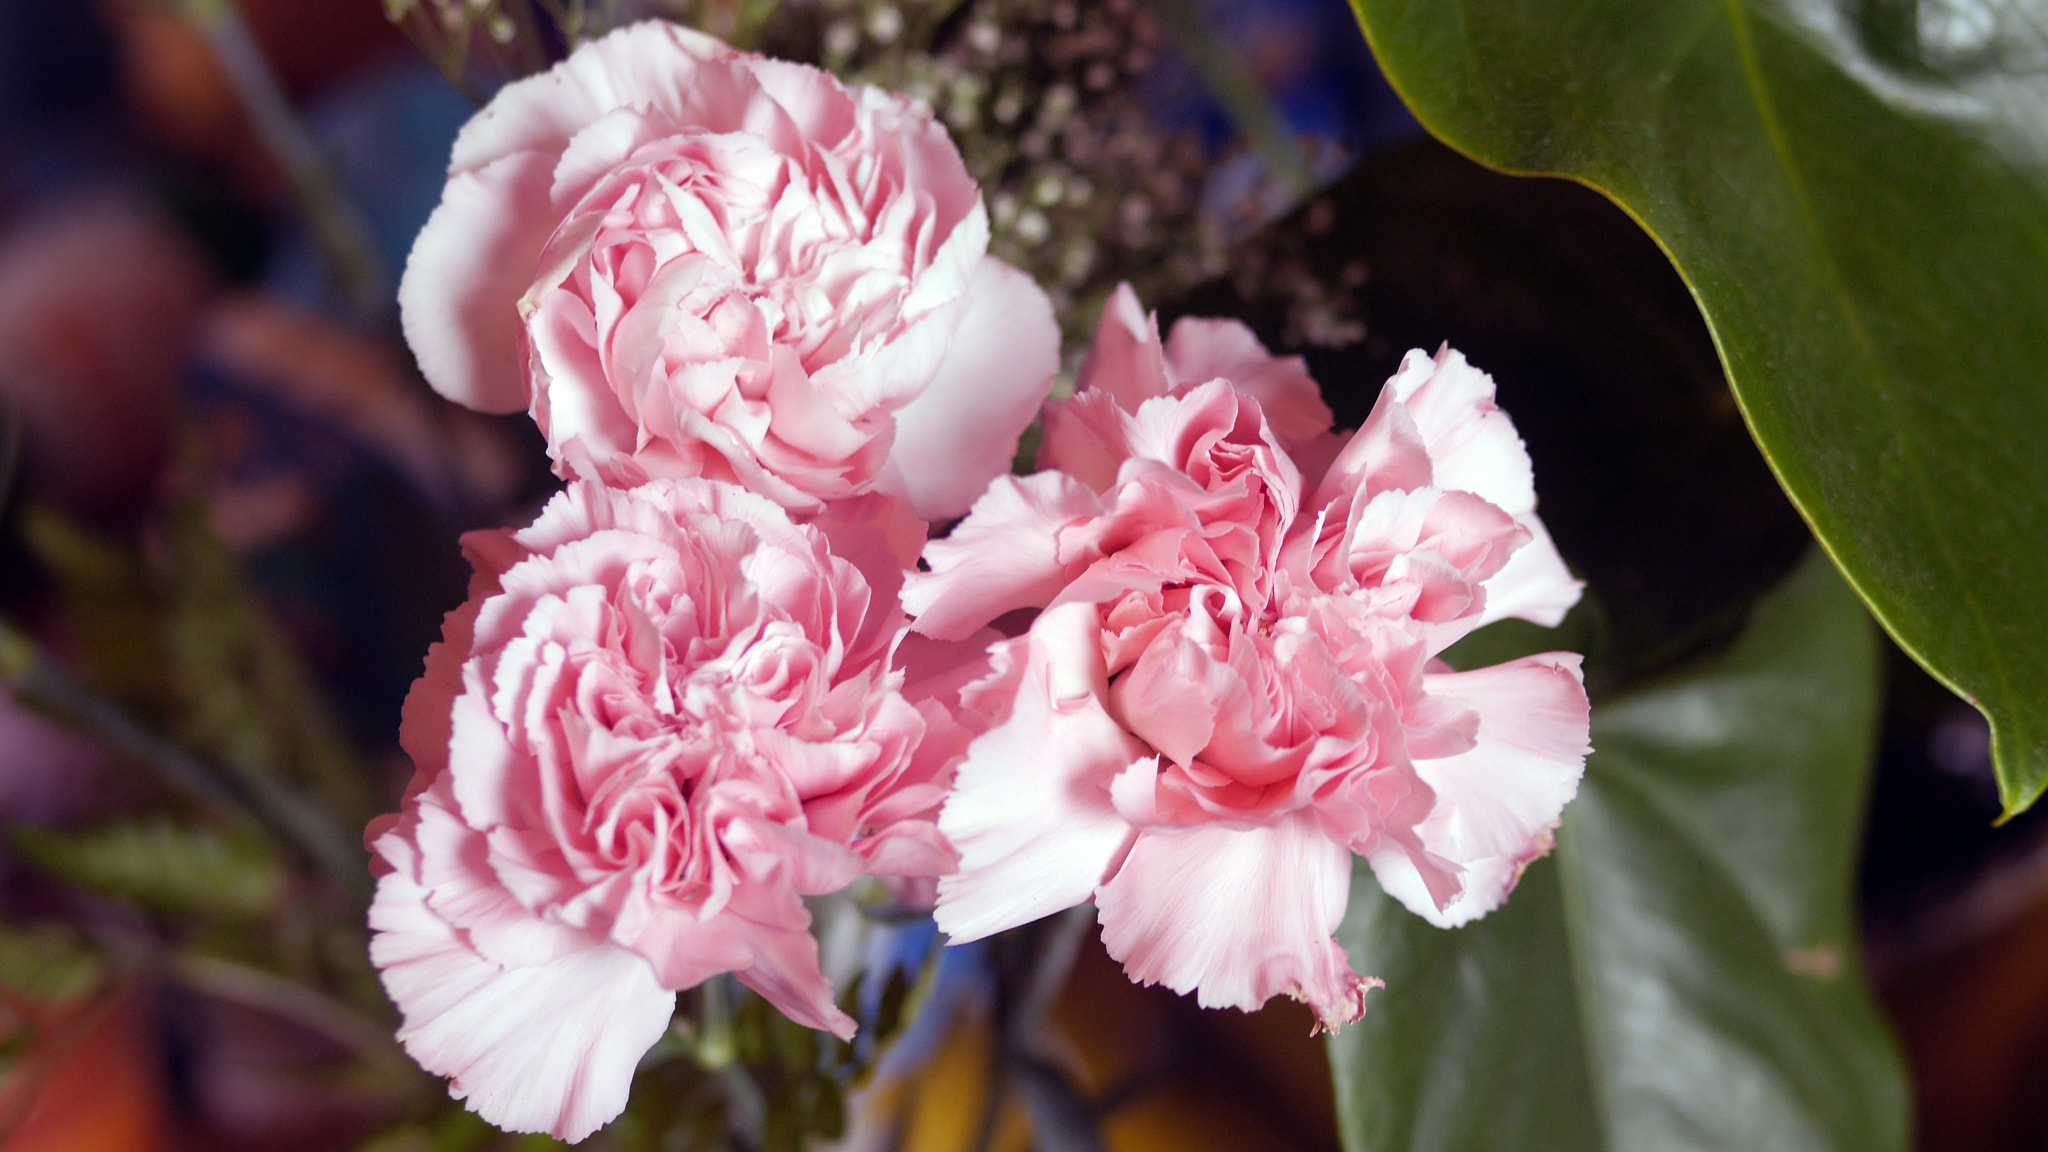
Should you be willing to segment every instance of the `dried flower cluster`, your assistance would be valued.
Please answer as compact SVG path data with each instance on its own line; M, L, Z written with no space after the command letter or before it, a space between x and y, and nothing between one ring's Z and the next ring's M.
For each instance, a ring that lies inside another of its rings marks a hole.
M1129 282L1147 298L1169 297L1224 271L1224 233L1199 203L1212 160L1191 132L1162 130L1146 110L1142 94L1159 76L1165 35L1147 5L1135 0L740 0L555 0L546 7L571 45L632 19L659 16L774 57L824 66L845 79L903 93L930 106L948 129L987 201L993 254L1031 275L1046 291L1072 347L1084 341L1096 310L1117 283ZM453 77L482 72L478 85L539 70L546 61L545 38L522 7L497 0L387 0L393 15Z

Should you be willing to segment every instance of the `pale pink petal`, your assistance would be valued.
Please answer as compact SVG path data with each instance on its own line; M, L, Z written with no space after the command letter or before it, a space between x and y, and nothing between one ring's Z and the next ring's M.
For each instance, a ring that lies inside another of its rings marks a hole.
M667 906L636 892L630 896L612 933L612 942L645 958L664 987L687 990L715 976L745 968L755 960L755 950L730 917L716 915L700 920L693 909Z
M937 379L943 357L948 356L956 326L969 310L970 300L964 296L947 301L909 323L887 342L848 356L818 370L812 380L818 394L847 411L885 413L912 407ZM890 471L891 493L908 499L905 478ZM794 403L783 403L780 407L799 411ZM900 436L900 429L892 425L892 435Z
M1334 417L1300 356L1273 356L1247 326L1235 320L1187 317L1175 322L1163 351L1169 376L1176 386L1199 384L1222 377L1256 400L1279 442L1292 453L1306 447L1329 430Z
M829 146L860 146L850 138L856 137L861 109L860 90L847 90L838 84L819 84L819 70L812 66L767 57L749 57L749 70L762 89L789 119L795 132Z
M726 916L753 951L752 963L734 972L737 979L769 1000L776 1008L798 1024L830 1032L846 1041L856 1033L857 1023L836 1005L833 988L822 972L818 941L810 931L811 915L802 902L784 886L756 883L740 885Z
M1116 485L1122 463L1131 457L1130 430L1131 414L1108 392L1092 389L1044 406L1041 438L1035 461L1037 468L1067 473L1095 492L1106 493Z
M1486 598L1483 612L1471 623L1472 629L1510 616L1555 628L1582 596L1583 582L1573 577L1540 520L1532 512L1519 521L1531 534L1531 539L1514 552L1502 569L1485 582Z
M955 641L942 641L914 632L904 634L897 648L894 665L905 673L904 694L913 702L937 699L950 711L958 711L961 690L987 677L991 670L988 658L989 647L1004 638L992 629L983 629Z
M1103 708L1107 677L1100 652L1098 610L1090 604L1067 604L1041 614L1027 635L996 648L997 673L981 690L1013 699L1009 715L971 743L938 825L960 855L960 872L940 879L937 922L954 942L974 940L1086 901L1112 868L1132 833L1111 805L1109 788L1116 775L1145 752Z
M1454 927L1473 917L1454 922L1446 917L1444 910L1458 908L1468 882L1481 889L1494 878L1489 858L1477 867L1465 867L1431 854L1422 847L1412 828L1399 835L1385 834L1364 855L1382 889L1415 914L1440 927Z
M1173 762L1184 766L1193 762L1210 744L1225 710L1240 715L1250 710L1250 693L1238 670L1175 622L1145 648L1136 663L1122 674L1110 691L1110 704L1129 729Z
M1006 612L1049 604L1074 573L1060 561L1058 533L1062 527L1101 512L1101 503L1094 493L1063 473L1045 472L1026 477L998 476L951 535L927 544L924 555L931 571L909 575L901 598L918 632L943 640L960 640Z
M1436 487L1473 492L1518 518L1533 513L1536 503L1532 470L1527 453L1507 414L1495 405L1493 379L1469 364L1461 354L1445 346L1434 359L1412 349L1385 387L1386 393L1405 407L1429 452Z
M550 200L560 211L577 206L579 199L613 169L644 145L658 141L673 132L673 125L650 115L642 108L620 107L608 111L574 132L556 161L550 187Z
M1051 324L1050 304L1029 278L986 253L991 232L985 207L956 150L941 127L927 120L915 130L917 153L926 157L926 167L944 170L928 173L910 185L926 195L936 194L960 202L941 212L937 227L950 230L903 304L906 314L915 316L961 296L991 290L1003 293L1008 306L1018 308L1015 318L1021 325L1039 325L1041 309L1045 324ZM1003 272L1022 279L1032 290L1030 294L997 283ZM985 315L978 320L983 337L1004 338L991 327L996 321ZM1053 354L1056 370L1058 335L1053 328ZM883 95L880 102L894 106L896 98ZM1003 317L999 306L995 317Z
M578 1142L622 1112L637 1062L667 1028L674 1009L674 993L661 987L647 963L629 951L602 942L546 965L508 968L491 962L468 947L456 930L429 910L424 890L402 869L382 877L370 914L372 959L405 1021L397 1035L408 1053L428 1071L451 1079L451 1094L494 1125L516 1132L546 1132L570 1142Z
M1469 672L1429 674L1424 681L1428 693L1462 700L1480 713L1476 746L1456 756L1415 762L1416 771L1437 795L1433 809L1415 830L1429 853L1464 868L1461 893L1446 903L1430 898L1410 859L1397 853L1375 853L1371 861L1383 887L1413 911L1439 926L1453 927L1483 916L1504 901L1526 864L1550 851L1552 830L1577 789L1589 750L1589 708L1576 653L1548 653Z
M463 824L446 805L445 787L437 784L416 808L417 818L410 830L417 856L411 874L428 893L427 902L436 915L464 933L465 942L490 961L509 967L535 966L554 962L593 946L594 937L576 928L538 918L505 887L494 869L488 836Z
M804 1026L830 1032L843 1041L851 1041L857 1031L857 1022L836 1005L833 989L820 970L818 940L810 933L808 916L801 925L792 927L758 928L749 935L757 954L753 965L733 973L739 981L764 997L789 1019Z
M570 465L573 475L617 473L610 465L614 458L628 458L641 432L610 389L593 389L581 385L600 372L595 328L586 304L568 292L557 290L542 295L525 332L530 343L532 377L530 404L535 420L548 440L553 454Z
M1532 537L1488 583L1485 612L1470 624L1475 627L1512 616L1555 627L1580 597L1583 583L1572 578L1535 511L1536 499L1529 457L1507 414L1496 406L1493 379L1470 365L1459 352L1446 346L1433 358L1411 350L1385 389L1409 413L1430 454L1436 487L1471 492L1502 508L1531 532Z
M1482 625L1511 616L1554 627L1581 595L1582 583L1572 578L1535 511L1536 501L1528 456L1507 415L1495 405L1493 380L1469 365L1459 353L1446 348L1434 358L1412 350L1384 388L1369 419L1329 467L1308 506L1340 517L1342 502L1392 489L1429 487L1475 494L1512 516L1531 536L1486 583L1484 611L1431 632L1432 650L1439 650ZM1289 544L1289 566L1301 564L1312 541L1299 536Z
M867 870L871 875L907 877L936 877L957 871L959 856L935 824L921 821L903 820L892 826L886 834L865 839L855 846L868 862Z
M429 378L451 397L501 411L519 407L517 370L530 372L531 408L560 474L628 488L654 478L706 477L742 484L805 516L825 502L881 487L906 495L928 516L960 514L1007 459L1056 365L1057 337L1046 301L1022 275L984 262L989 228L978 190L942 126L923 103L868 88L848 90L826 71L735 52L706 37L650 20L580 46L549 72L507 85L462 131L453 151L449 197L417 256L505 272L510 285L475 310L429 275L406 296L421 312L416 343ZM513 162L551 172L546 194L529 178L516 196L487 196L469 187ZM514 244L459 224L511 213L545 222ZM510 290L526 341L514 340L500 306ZM909 407L902 459L890 460L898 410ZM954 381L922 407L913 404L934 380Z
M459 768L448 773L449 788L465 823L476 829L517 822L540 810L538 774L530 755L521 753L511 744L503 724L491 713L488 697L473 666L469 671L471 689L457 698L451 708L450 757Z
M1108 394L1127 411L1135 411L1145 400L1168 393L1170 385L1155 317L1146 313L1129 283L1121 283L1106 302L1093 344L1077 376L1076 393L1096 388Z
M414 243L398 293L405 336L427 381L445 397L481 411L504 414L528 407L517 304L533 283L542 250L557 222L547 194L554 160L544 153L518 151L477 170L452 175L439 204Z
M825 535L833 555L857 569L872 595L860 634L852 640L851 651L864 660L874 644L900 637L901 617L898 599L906 575L914 569L927 536L927 526L903 502L874 492L853 499L830 502L809 524Z
M749 857L753 862L748 869L757 882L787 886L802 897L836 892L862 875L864 861L853 849L774 820L735 818L723 828L720 839L728 852L737 857ZM782 875L770 882L769 872L778 870Z
M444 616L443 639L429 647L422 676L411 686L401 712L400 745L415 764L415 772L405 791L404 800L408 805L447 770L450 755L453 704L462 691L462 664L469 657L475 623L484 596L496 591L495 575L479 570L470 599ZM509 540L509 533L472 533L473 537ZM366 845L374 841L382 830L373 828L365 837Z
M723 272L709 256L693 255L676 258L655 270L638 297L610 327L608 338L600 333L589 303L567 289L551 291L536 300L534 328L559 328L550 339L561 348L539 347L543 366L556 381L610 380L606 391L638 403L641 397L660 395L667 387L663 344L686 313L682 301ZM622 452L635 446L632 437L620 438ZM586 354L577 345L603 339L604 349L591 342ZM550 430L572 435L574 424ZM569 393L577 389L560 387L555 393ZM638 427L626 426L634 436L640 433ZM608 351L609 366L600 362Z
M534 149L558 155L580 129L615 109L631 107L675 113L679 95L677 77L689 75L698 63L732 55L732 50L711 37L662 21L646 21L622 28L585 45L551 70L504 85L494 96L486 112L471 119L458 136L451 155L451 173L472 170L515 152Z
M1362 494L1368 497L1390 489L1403 490L1433 486L1432 460L1427 446L1411 415L1392 399L1391 384L1382 393L1364 424L1350 437L1327 466L1308 506L1314 508L1343 504ZM1346 514L1340 506L1331 513L1340 519Z
M1293 815L1272 826L1247 829L1211 824L1175 832L1149 832L1139 836L1119 871L1096 894L1105 947L1134 980L1196 995L1200 1005L1253 1011L1277 994L1308 1002L1323 1027L1332 1031L1363 1016L1365 993L1379 981L1357 976L1332 936L1345 912L1352 855L1320 833L1308 815Z
M914 507L928 521L963 515L995 477L1008 472L1020 436L1043 403L1058 367L1059 333L1048 299L1029 277L990 256L982 261L966 290L966 305L935 377L920 395L895 413L896 433L890 458Z
M1288 447L1289 453L1300 474L1303 492L1315 492L1350 440L1350 435L1344 432L1328 431Z

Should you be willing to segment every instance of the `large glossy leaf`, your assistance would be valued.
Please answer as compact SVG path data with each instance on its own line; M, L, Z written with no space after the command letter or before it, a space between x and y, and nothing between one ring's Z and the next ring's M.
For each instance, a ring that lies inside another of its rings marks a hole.
M1660 240L1696 293L1748 422L1783 484L1876 615L1910 653L1991 717L2001 789L2010 812L2027 806L2048 784L2048 436L2048 1L2029 0L1353 0L1379 60L1426 127L1461 150L1506 171L1570 175L1611 194Z
M1818 553L1757 607L1741 640L1707 668L1595 709L1588 773L1561 826L1555 854L1531 867L1505 907L1461 930L1437 930L1386 897L1361 867L1340 937L1358 970L1385 978L1363 1021L1330 1041L1345 1142L1350 1152L1521 1152L1528 1149L1767 1152L1901 1152L1908 1139L1903 1071L1862 979L1851 915L1853 856L1874 746L1878 683L1876 637L1860 604Z

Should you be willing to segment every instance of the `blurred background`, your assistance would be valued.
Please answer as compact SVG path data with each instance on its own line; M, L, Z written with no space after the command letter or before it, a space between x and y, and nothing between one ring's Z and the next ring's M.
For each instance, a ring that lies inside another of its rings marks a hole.
M1493 175L1427 139L1380 77L1342 0L560 0L0 0L0 1151L528 1148L470 1121L390 1043L395 1020L364 960L362 823L393 807L411 767L395 746L400 701L469 575L454 542L468 528L526 521L555 486L527 419L482 417L439 400L415 374L392 299L413 236L437 201L453 133L498 84L546 65L583 32L640 14L666 15L758 49L922 96L948 122L988 200L998 254L1032 272L1054 297L1075 363L1109 288L1126 279L1163 315L1236 315L1276 349L1305 354L1344 426L1358 423L1402 351L1451 341L1491 374L1533 453L1546 523L1599 602L1588 677L1596 699L1663 674L1732 636L1749 601L1792 569L1809 538L1748 438L1690 297L1656 248L1621 212L1584 187ZM1303 1009L1218 1013L1125 981L1082 915L946 957L920 979L931 930L902 925L865 964L866 1016L887 1033L912 987L926 1008L872 1071L873 1049L826 1060L710 984L691 1008L732 1022L730 1067L652 1059L633 1114L597 1142L619 1147L790 1146L768 1117L793 1108L861 1148L1335 1149L1328 1067ZM1914 1073L1922 1148L1972 1152L2048 1145L2048 853L2041 810L2001 826L1983 721L1894 651L1861 883L1866 954Z

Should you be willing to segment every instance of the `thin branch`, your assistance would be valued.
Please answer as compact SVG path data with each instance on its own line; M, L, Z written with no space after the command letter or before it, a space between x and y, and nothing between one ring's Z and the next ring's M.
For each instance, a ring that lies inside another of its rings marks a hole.
M178 982L199 993L221 1000L257 1009L293 1023L336 1044L368 1063L409 1068L390 1029L306 986L274 974L214 957L185 954L171 957L167 968Z
M176 10L204 33L263 146L284 170L307 224L326 260L331 277L350 307L360 315L372 315L389 301L391 285L365 219L346 196L319 146L298 117L233 0L172 0Z
M1197 0L1155 0L1153 11L1193 68L1291 199L1310 191L1315 180L1285 119L1232 44L1213 28Z
M154 770L167 782L201 803L247 816L350 894L366 899L370 885L362 847L330 820L322 809L274 781L231 764L202 759L153 732L118 705L79 683L28 637L6 622L0 622L0 680L22 701L96 738L102 745Z

